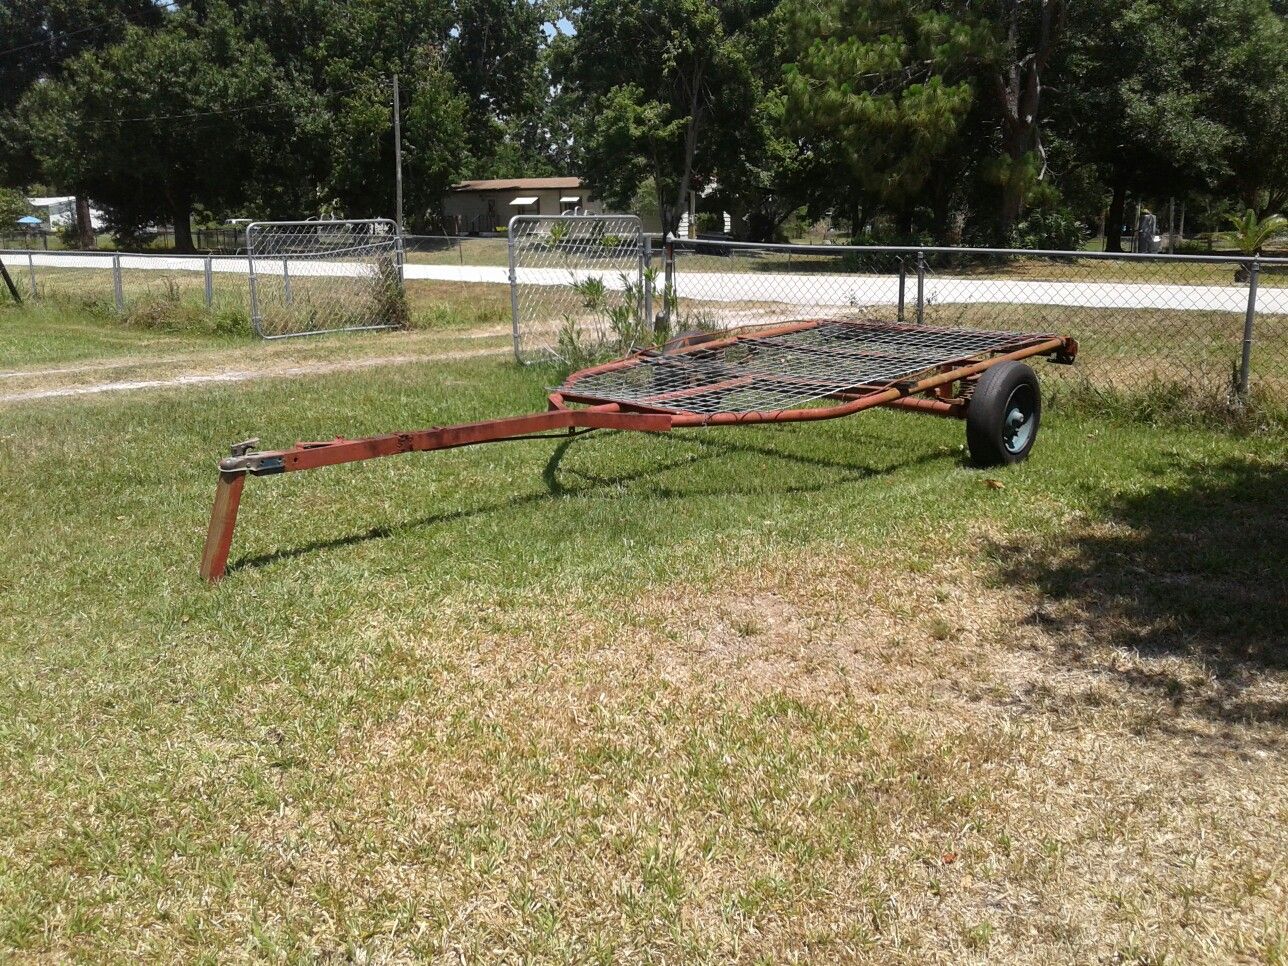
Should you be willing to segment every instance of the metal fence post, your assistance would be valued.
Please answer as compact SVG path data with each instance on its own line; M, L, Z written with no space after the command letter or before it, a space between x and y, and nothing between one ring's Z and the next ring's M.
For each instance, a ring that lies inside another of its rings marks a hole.
M652 326L655 334L660 334L659 319L653 315L653 305L652 254L651 238L644 234L641 257L641 270L640 274L643 291L643 312L646 323Z
M515 356L518 361L523 362L520 334L520 311L518 293L517 264L517 256L515 239L518 215L508 224L507 237L507 251L509 271L510 296L512 317L512 333Z
M898 290L897 321L902 324L905 320L906 270L906 266L904 258L901 255L898 259Z
M289 272L289 258L283 257L282 262L284 286L283 290L284 304L291 305L293 301L293 297L291 279Z
M924 313L925 299L924 295L925 277L925 261L924 252L918 251L916 255L917 285L916 320L918 325L924 324Z
M29 251L28 256L30 296L34 300L38 297L37 292L37 283L34 265L34 256Z
M119 312L124 312L123 278L122 280L121 261L119 255L112 255L113 281L115 309Z
M1249 271L1249 282L1247 306L1245 316L1241 359L1239 371L1237 392L1240 399L1246 399L1249 393L1251 357L1258 285L1259 267L1259 259L1253 258Z
M400 296L405 296L405 270L406 254L405 237L402 231L401 224L395 224L396 242L396 250L395 254L398 276L398 291Z
M204 262L204 304L207 309L211 308L213 303L213 257L207 256Z

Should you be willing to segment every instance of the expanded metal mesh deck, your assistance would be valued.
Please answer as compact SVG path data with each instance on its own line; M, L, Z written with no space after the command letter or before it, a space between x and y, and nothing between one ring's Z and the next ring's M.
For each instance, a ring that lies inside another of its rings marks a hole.
M665 412L707 415L777 411L807 407L844 393L875 392L938 367L993 354L1011 352L1040 343L1052 336L1006 332L948 329L864 321L839 320L805 323L794 329L757 335L752 333L713 347L699 347L671 353L639 355L610 368L573 373L558 392L582 402L613 403Z

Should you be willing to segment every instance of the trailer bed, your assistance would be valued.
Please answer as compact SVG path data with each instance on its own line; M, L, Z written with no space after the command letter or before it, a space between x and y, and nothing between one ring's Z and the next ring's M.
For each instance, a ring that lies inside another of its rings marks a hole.
M631 409L704 416L735 414L762 418L776 412L825 405L859 394L882 391L932 371L957 366L995 354L1013 353L1052 340L1055 335L951 329L859 320L817 320L698 342L670 351L643 353L571 375L557 391L564 401L596 405L612 403Z

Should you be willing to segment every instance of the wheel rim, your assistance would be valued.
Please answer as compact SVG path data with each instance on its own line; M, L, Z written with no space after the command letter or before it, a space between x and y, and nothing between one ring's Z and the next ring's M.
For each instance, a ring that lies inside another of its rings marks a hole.
M1031 444L1036 428L1036 395L1029 385L1018 385L1011 393L1004 408L1002 441L1007 452L1013 455L1021 453Z

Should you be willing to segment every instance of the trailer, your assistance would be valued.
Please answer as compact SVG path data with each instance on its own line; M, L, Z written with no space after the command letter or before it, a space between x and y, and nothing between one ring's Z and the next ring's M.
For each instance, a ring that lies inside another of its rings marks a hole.
M956 329L871 320L817 319L717 333L690 333L611 362L572 373L548 396L546 412L362 438L297 443L287 450L258 451L258 439L238 443L220 463L215 500L200 567L201 577L213 583L225 575L246 478L290 473L401 454L552 436L563 437L605 429L650 432L834 419L878 407L964 420L971 461L983 467L1010 464L1026 459L1035 442L1042 414L1038 378L1024 360L1042 356L1058 364L1074 363L1077 342L1059 335Z

